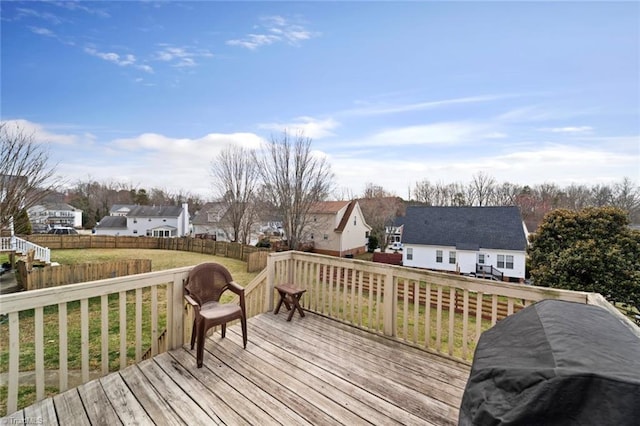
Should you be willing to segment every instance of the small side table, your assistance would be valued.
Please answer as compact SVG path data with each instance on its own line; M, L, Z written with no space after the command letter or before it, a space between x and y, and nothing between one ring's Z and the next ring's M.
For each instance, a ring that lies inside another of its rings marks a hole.
M292 317L297 309L301 317L305 316L302 308L299 302L302 296L306 291L306 289L300 289L290 284L283 284L275 287L281 297L273 314L278 314L283 302L289 313L287 321L291 321Z

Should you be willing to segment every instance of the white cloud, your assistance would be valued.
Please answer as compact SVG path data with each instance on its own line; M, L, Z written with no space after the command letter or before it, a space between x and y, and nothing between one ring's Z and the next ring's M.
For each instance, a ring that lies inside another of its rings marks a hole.
M193 67L197 65L196 58L211 57L214 55L208 50L204 49L197 49L192 47L184 46L178 47L167 44L160 44L161 49L156 52L154 56L155 60L166 62L171 62L174 67Z
M264 123L259 125L259 128L280 132L286 130L293 133L301 132L307 137L314 139L319 139L334 135L332 130L338 127L340 123L331 118L321 120L306 116L295 118L295 121L288 123Z
M33 33L44 36L49 37L55 37L55 36L54 32L46 28L38 27L34 27L32 26L28 28L33 32Z
M231 39L226 41L226 45L243 47L252 50L279 42L297 46L302 42L318 35L318 33L311 32L302 25L298 23L293 23L281 16L268 16L261 18L262 24L255 27L261 32L250 33L238 39Z
M12 120L1 121L0 124L5 125L13 131L20 131L24 135L29 137L32 136L37 143L49 144L48 143L60 145L74 145L78 140L78 136L71 134L65 134L53 133L45 129L43 125L22 119L18 119Z
M594 129L590 126L569 126L565 127L542 128L538 130L547 132L558 133L590 133Z
M85 53L115 64L119 66L132 66L148 73L153 73L153 68L145 64L138 64L136 57L132 54L119 55L119 54L112 52L101 52L93 47L85 47L84 49Z
M514 96L515 95L485 95L483 96L476 96L448 99L443 100L391 105L387 104L366 104L360 107L343 111L342 114L364 116L392 114L439 108L452 105L463 104L486 102L502 99Z
M381 131L367 138L361 139L353 144L363 146L389 146L412 145L455 144L469 142L473 142L479 139L493 138L497 132L490 124L485 124L469 122L443 122L437 123L396 128Z

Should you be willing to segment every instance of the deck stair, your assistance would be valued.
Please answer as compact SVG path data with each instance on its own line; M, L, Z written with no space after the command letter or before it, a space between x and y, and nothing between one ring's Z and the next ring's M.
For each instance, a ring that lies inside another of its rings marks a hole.
M11 237L4 237L0 238L0 252L14 252L19 255L25 256L32 250L34 254L34 259L49 265L51 258L51 252L49 248L40 246L18 237L13 236Z

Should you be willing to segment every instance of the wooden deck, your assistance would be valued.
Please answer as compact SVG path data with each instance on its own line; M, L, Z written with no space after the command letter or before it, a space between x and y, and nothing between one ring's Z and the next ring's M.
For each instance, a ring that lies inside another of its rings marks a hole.
M307 425L414 424L444 425L457 423L458 409L469 372L469 366L309 313L302 320L297 314L291 322L286 322L287 313L283 311L279 315L263 314L248 320L248 348L243 351L238 326L230 327L224 340L217 333L207 341L203 369L196 369L195 350L181 349L169 352L42 401L0 420L0 424L86 425L149 424Z

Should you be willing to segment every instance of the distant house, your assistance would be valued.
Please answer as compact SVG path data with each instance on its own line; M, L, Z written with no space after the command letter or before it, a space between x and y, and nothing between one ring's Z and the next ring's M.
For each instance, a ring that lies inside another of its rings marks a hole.
M358 202L354 201L335 201L318 203L309 211L310 227L305 239L312 242L316 253L340 256L359 254L365 251L369 234L371 227L366 223Z
M109 212L110 216L127 216L128 213L136 207L139 205L131 204L115 204L111 207Z
M195 214L192 222L193 228L193 233L197 236L210 236L219 241L227 241L227 233L226 229L228 226L224 221L227 208L225 204L221 202L208 202L197 212Z
M42 203L29 208L27 212L34 232L44 232L51 228L60 227L69 227L78 228L82 227L82 210L76 208L66 203Z
M406 215L398 220L398 225L403 225L402 242L404 247L403 254L403 265L437 270L457 272L463 274L476 274L476 270L488 272L496 271L502 274L505 280L523 281L525 277L525 260L527 244L527 232L518 207L443 207L411 206L406 209Z
M185 203L181 206L134 206L125 215L117 214L104 217L98 224L95 229L97 235L117 235L140 236L167 237L178 237L189 235L190 231L188 205Z

